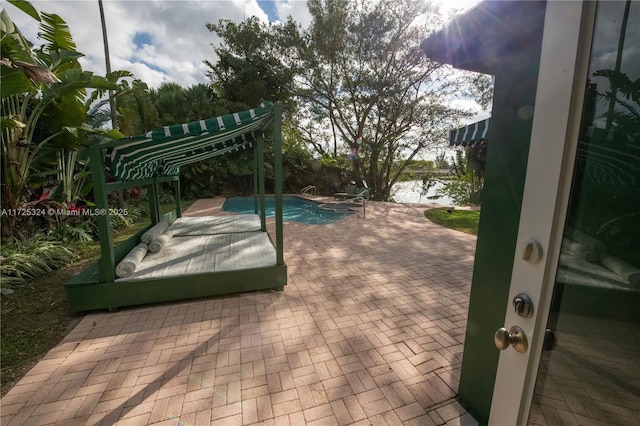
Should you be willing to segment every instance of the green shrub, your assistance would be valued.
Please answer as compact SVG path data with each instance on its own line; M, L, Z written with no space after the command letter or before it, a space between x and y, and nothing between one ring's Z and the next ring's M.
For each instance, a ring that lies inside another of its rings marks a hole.
M19 284L25 281L40 277L71 262L76 259L76 255L60 241L56 241L50 237L40 234L35 234L30 236L19 236L13 243L3 244L0 248L0 273L2 277L3 284L12 283Z
M119 209L112 209L110 217L110 223L112 230L117 230L128 227L140 221L149 215L149 210L148 205L146 203L138 205L129 205L122 211Z
M447 196L453 200L456 205L461 205L474 204L479 205L481 201L480 196L481 196L482 184L478 183L472 172L470 172L463 176L457 176L449 180L443 180L443 185L437 192L438 195Z
M55 230L52 231L51 235L54 239L62 241L69 241L88 242L93 241L94 227L86 220L77 220L75 221L67 221L58 226Z

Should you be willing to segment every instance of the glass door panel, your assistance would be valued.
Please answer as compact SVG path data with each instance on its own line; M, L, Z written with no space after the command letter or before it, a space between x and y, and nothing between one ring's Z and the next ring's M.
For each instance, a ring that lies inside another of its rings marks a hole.
M528 423L533 425L594 424L636 425L640 416L640 63L640 1L602 2L598 2L587 85L571 191L551 310Z

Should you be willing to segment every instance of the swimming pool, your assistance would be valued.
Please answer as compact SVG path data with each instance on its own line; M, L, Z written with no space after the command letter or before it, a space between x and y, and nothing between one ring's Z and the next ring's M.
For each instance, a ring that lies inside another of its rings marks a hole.
M329 224L341 219L351 213L337 212L318 209L319 203L297 197L283 197L283 220L293 221L307 224L320 225ZM222 207L222 211L244 214L250 214L254 213L254 197L228 197L225 201ZM265 201L266 217L275 217L275 202L273 197L266 197Z

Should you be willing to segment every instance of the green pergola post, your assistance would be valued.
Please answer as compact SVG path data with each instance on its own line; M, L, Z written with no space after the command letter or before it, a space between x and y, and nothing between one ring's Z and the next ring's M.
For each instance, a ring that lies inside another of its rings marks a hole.
M182 217L181 195L180 180L178 175L174 183L175 187L174 188L174 194L176 209L176 217L178 218Z
M277 265L284 265L283 248L283 180L282 161L281 140L282 126L281 115L282 107L278 102L274 106L274 131L273 135L274 143L274 158L275 188L275 207L276 237Z
M159 194L159 188L158 183L155 177L152 182L149 186L149 202L151 221L153 224L157 224L160 220Z
M100 213L96 217L98 228L98 234L101 251L101 257L99 261L99 272L101 282L113 282L115 279L115 260L113 239L110 224L108 197L105 184L106 178L103 153L99 146L90 148L90 163L93 187L96 206L96 211Z
M264 139L261 135L256 139L258 147L258 175L259 185L260 207L261 225L261 229L264 233L266 230L266 216L265 193L265 181L264 158Z
M259 192L258 183L258 156L257 152L258 148L258 143L257 138L254 143L253 158L253 170L254 190L253 195L254 193L254 213L258 215L258 190Z

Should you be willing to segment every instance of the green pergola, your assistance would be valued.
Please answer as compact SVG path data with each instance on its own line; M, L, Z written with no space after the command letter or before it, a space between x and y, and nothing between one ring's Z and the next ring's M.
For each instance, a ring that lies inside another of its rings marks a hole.
M208 119L160 128L142 135L104 142L90 147L91 170L96 206L93 212L108 212L96 215L102 258L65 284L72 309L78 311L124 306L263 289L283 289L287 279L283 253L281 121L281 105L263 102L258 108ZM254 154L254 189L255 211L260 215L262 232L266 232L264 148L267 133L271 137L274 148L275 201L275 238L276 262L274 266L121 282L115 275L115 267L138 242L144 232L163 219L170 223L181 216L179 176L181 166L244 149L252 149ZM142 186L148 189L151 222L147 227L115 248L110 222L108 195L114 191ZM174 182L176 206L175 211L160 215L158 184L163 182ZM108 172L113 177L113 181L107 181Z

